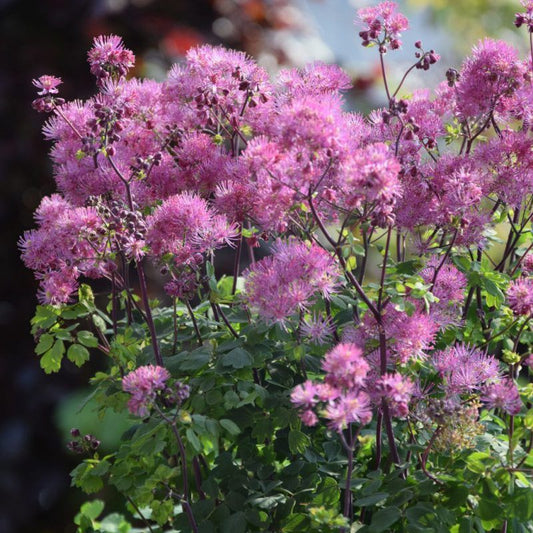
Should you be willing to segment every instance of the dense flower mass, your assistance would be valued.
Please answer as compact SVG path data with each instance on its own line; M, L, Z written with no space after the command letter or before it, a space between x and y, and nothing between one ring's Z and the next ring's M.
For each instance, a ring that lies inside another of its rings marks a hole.
M23 260L39 280L39 307L31 325L43 369L57 372L64 358L79 366L90 356L88 347L106 354L109 370L97 374L100 407L117 406L128 393L128 411L147 420L133 429L117 454L90 459L74 472L77 486L96 489L92 468L107 468L116 487L126 487L128 500L148 510L145 521L198 532L237 526L243 531L286 530L426 530L430 515L411 512L420 501L443 521L441 531L517 528L515 517L527 511L526 476L531 446L531 413L520 412L530 390L525 382L533 367L531 321L533 314L533 97L531 60L521 61L517 50L503 41L481 40L459 70L449 69L437 90L418 89L410 95L404 83L415 69L426 70L440 58L416 40L414 61L397 83L387 78L389 51L399 48L408 22L392 1L359 10L362 45L377 48L386 97L384 107L364 115L348 110L342 91L351 88L350 76L337 66L316 63L297 69L285 69L273 78L246 53L205 45L191 48L163 82L126 77L136 60L117 35L96 37L88 57L98 92L90 99L65 103L58 95L61 79L49 74L32 81L38 92L33 107L50 115L42 131L49 142L58 193L43 199L35 214L36 229L26 231L19 242ZM490 488L448 508L450 483L475 489L490 477ZM525 0L514 24L533 28L533 1ZM338 484L344 485L342 518L316 502L336 502ZM502 508L501 519L492 512L495 493ZM152 298L164 289L169 306ZM235 477L228 494L225 471ZM91 439L77 451L94 451Z
M130 393L131 397L128 402L128 406L131 413L142 417L147 416L154 401L155 401L157 394L165 389L166 383L170 376L169 372L164 368L158 366L149 365L142 366L131 372L124 377L122 381L122 387L124 391Z
M306 308L312 303L314 296L321 295L327 298L333 293L337 285L338 269L331 255L315 244L309 245L296 239L291 239L287 241L278 241L274 244L272 255L252 265L245 275L246 281L246 298L249 305L259 313L262 318L268 321L284 324L290 316L294 315L298 311Z
M497 360L493 357L474 347L463 345L456 345L445 350L438 352L434 355L433 362L434 366L445 380L445 389L451 393L462 393L480 389L485 383L489 383L498 379L500 375L499 365Z

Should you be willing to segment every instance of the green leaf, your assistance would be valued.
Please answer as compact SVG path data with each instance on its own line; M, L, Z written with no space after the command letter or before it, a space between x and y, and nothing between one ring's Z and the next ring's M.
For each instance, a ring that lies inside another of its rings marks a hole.
M67 352L67 358L77 366L81 367L90 357L89 351L83 346L79 344L72 344L69 348Z
M54 339L53 335L47 333L42 335L41 336L37 345L35 348L35 352L37 355L41 355L50 349L54 341Z
M246 533L247 523L245 515L243 512L237 512L224 520L221 525L221 533Z
M297 430L290 430L288 437L289 448L292 454L303 454L310 445L310 440L309 436L302 432Z
M59 371L61 363L65 350L64 342L61 340L56 340L52 347L41 357L40 361L40 365L47 375L48 374Z
M92 348L97 347L98 345L98 340L92 332L83 330L85 331L79 331L77 334L77 338L78 342L87 347Z
M364 507L374 505L383 501L390 495L385 492L378 492L371 495L354 501L354 506L360 507Z
M224 367L230 367L236 369L251 367L253 363L253 359L250 353L242 348L236 348L221 356L219 360L220 364Z
M330 477L326 477L319 485L316 490L317 494L312 501L313 505L319 506L323 506L330 509L335 507L339 500L339 491L338 484L336 480Z
M482 498L479 503L476 514L483 520L492 520L496 518L502 514L502 510L497 500L485 498Z
M87 517L91 520L95 520L101 514L103 510L105 505L102 500L97 499L92 501L86 502L81 506L80 510L80 514Z
M370 531L377 533L385 531L401 517L401 513L399 509L395 507L388 507L390 508L385 508L378 511L373 515L370 527Z
M226 419L221 419L219 422L221 426L233 436L239 435L241 431L240 429L232 420Z
M187 439L192 446L195 450L197 452L201 452L202 450L202 446L200 441L198 437L195 432L191 428L187 428L186 433L186 435Z

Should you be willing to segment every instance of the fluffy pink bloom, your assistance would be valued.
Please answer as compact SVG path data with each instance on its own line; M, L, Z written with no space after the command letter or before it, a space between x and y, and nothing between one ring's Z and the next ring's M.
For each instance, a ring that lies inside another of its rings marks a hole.
M393 340L391 347L393 351L393 357L399 363L404 364L411 360L424 359L427 357L427 351L432 348L438 328L436 323L431 316L417 310L410 316L404 313L392 311L386 315L386 334L391 336Z
M161 257L166 254L173 254L176 264L188 264L197 260L195 256L229 243L234 236L234 228L228 225L225 217L215 214L204 199L190 193L184 193L172 196L163 202L146 220L147 228L146 240L154 256Z
M318 95L335 92L339 90L348 89L352 86L350 78L346 72L336 65L328 65L320 63L316 63L308 65L301 69L290 69L282 70L278 76L278 82L288 97L298 97L304 94Z
M59 93L57 88L62 82L61 78L49 75L44 75L39 78L32 80L33 85L39 89L38 95L45 96Z
M305 426L313 426L317 424L318 422L318 418L316 414L311 410L304 410L304 411L300 413L300 417Z
M326 354L322 364L323 370L327 373L325 381L334 387L350 389L354 388L358 388L362 386L370 368L368 364L362 355L362 350L355 345L346 343L340 343Z
M332 429L340 433L344 429L351 423L359 423L363 425L369 423L372 417L371 403L369 396L364 392L360 391L356 393L349 393L345 396L343 396L333 403L328 404L322 414L326 418L329 420L328 426Z
M510 379L506 378L498 382L492 383L484 387L482 391L481 399L489 409L494 409L498 408L513 416L520 412L522 405L519 392L515 383Z
M334 330L334 326L329 318L321 315L314 314L310 319L305 319L301 326L301 333L315 344L326 344L330 338Z
M115 35L104 36L102 35L95 38L93 42L93 46L88 53L88 59L92 74L96 76L98 85L101 85L108 77L124 77L135 62L135 56L131 51L125 48L121 38Z
M431 304L431 315L435 321L441 328L456 323L459 318L460 310L460 305L462 304L467 283L466 276L461 272L452 264L444 264L440 269L432 288L432 292L440 301ZM434 260L430 260L426 268L419 273L427 284L432 283L435 276L436 271L442 259L435 256Z
M434 355L433 364L445 380L445 386L448 391L452 393L463 393L479 389L488 382L491 382L499 378L500 374L498 362L493 356L488 355L480 350L466 345L457 345L438 352Z
M128 406L131 413L143 417L148 415L149 411L159 392L165 389L166 383L170 376L167 370L163 367L151 365L142 366L126 375L122 380L122 387L124 391L130 393L132 396L128 402Z
M245 273L245 297L250 306L258 312L263 319L272 322L278 322L282 324L292 315L300 309L306 308L318 293L327 298L335 289L339 272L333 259L330 254L315 244L310 246L296 239L291 239L285 242L277 241L273 248L273 255L265 258L251 266Z
M510 307L515 314L529 316L533 314L533 278L519 278L511 282L507 290L507 297Z
M105 245L98 240L97 231L102 227L102 221L94 208L73 207L59 195L44 198L35 215L39 227L24 233L19 242L22 258L26 266L34 270L37 278L41 280L41 290L38 297L42 302L57 304L66 303L77 287L76 281L79 276L84 274L93 277L103 277L106 273L106 261L104 257Z
M407 18L402 14L397 12L397 3L390 1L384 1L375 6L363 8L358 10L359 21L363 23L363 29L359 34L362 40L362 45L367 46L372 43L384 44L390 49L396 49L400 47L402 43L400 39L401 33L408 29L409 24Z
M315 386L312 381L308 380L294 388L291 394L291 401L295 406L300 407L306 409L310 409L316 405L317 401L317 390Z
M393 416L402 418L407 416L409 410L408 405L411 398L415 390L415 386L410 379L397 373L385 374L378 379L375 386L378 396L386 400Z
M356 150L351 157L343 163L339 176L340 200L342 205L350 210L360 206L364 202L375 204L374 211L374 216L381 222L387 221L391 216L395 203L401 192L401 187L398 178L401 166L387 145L383 143L375 143Z
M477 117L488 112L493 109L500 109L505 107L506 101L513 94L523 81L524 68L518 59L518 53L515 48L503 41L498 41L488 38L481 41L472 51L472 55L465 60L462 67L459 80L456 86L457 95L456 100L457 109L462 117Z

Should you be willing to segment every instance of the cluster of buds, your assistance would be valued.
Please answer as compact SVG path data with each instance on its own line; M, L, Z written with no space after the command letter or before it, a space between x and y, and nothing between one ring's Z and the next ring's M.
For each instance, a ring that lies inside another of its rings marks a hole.
M514 23L517 28L519 28L523 25L526 25L530 33L533 33L533 1L527 0L522 2L523 7L526 8L526 12L522 13L516 13Z
M44 75L39 78L32 80L33 85L39 89L38 94L40 97L36 99L32 102L32 107L39 112L51 112L58 106L62 105L64 103L64 99L56 97L58 90L57 88L62 82L61 78L49 75Z
M460 76L459 72L455 69L453 68L449 68L446 72L446 77L448 84L448 86L452 87L456 84L460 77Z
M160 166L162 159L162 152L156 152L155 154L144 157L136 157L136 164L132 166L132 174L135 178L140 180L147 178L151 170L155 166Z
M238 81L239 83L238 89L246 93L246 99L248 107L252 108L257 106L257 101L255 97L259 98L262 104L268 102L268 97L261 91L259 85L256 83L253 85L244 75L241 68L238 65L232 73L232 77Z
M72 428L70 433L73 438L74 439L68 442L67 447L71 452L78 454L84 454L93 452L98 449L100 445L100 441L96 439L93 435L89 434L82 436L80 430L76 428Z
M167 294L182 301L189 301L193 296L197 287L197 280L195 272L187 268L178 274L174 274L172 280L165 284L164 289ZM165 270L161 272L165 274L168 270L165 266Z
M121 120L124 116L124 108L107 105L101 101L94 104L94 113L95 117L87 122L91 132L82 139L83 147L83 153L94 156L97 152L105 148L106 154L110 156L115 155L115 148L111 145L121 139L120 133L125 129Z
M170 408L174 407L178 407L189 398L190 394L190 387L186 384L179 381L176 381L173 386L167 386L161 393L161 400L164 406Z
M124 253L129 260L139 260L144 254L146 227L146 221L136 205L133 206L133 210L127 208L124 204L117 200L113 200L106 202L100 197L91 197L88 203L96 208L96 210L103 222L101 226L96 229L95 234L89 236L89 239L96 240L106 237L110 237L116 251Z
M429 70L430 66L436 63L439 59L439 55L432 49L425 53L422 48L422 43L420 40L415 42L415 47L419 50L415 53L415 57L420 60L416 64L417 69L425 70Z

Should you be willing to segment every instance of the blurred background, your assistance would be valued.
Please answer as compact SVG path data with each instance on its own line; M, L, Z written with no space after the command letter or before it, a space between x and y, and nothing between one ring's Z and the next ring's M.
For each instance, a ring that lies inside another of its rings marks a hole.
M33 227L32 214L43 196L55 192L48 152L50 146L42 139L40 131L45 117L30 109L35 93L30 81L45 73L63 77L62 95L65 99L86 98L93 94L94 82L87 69L86 54L95 35L112 33L120 35L137 57L135 75L162 79L171 64L181 60L189 47L202 43L221 44L248 52L273 74L283 67L300 66L315 60L340 63L352 75L354 88L348 95L348 105L364 112L384 102L376 52L361 48L353 22L357 8L377 2L358 0L41 0L0 0L0 43L3 54L0 66L0 227L2 258L0 265L0 325L1 331L0 386L0 533L44 533L73 532L72 519L84 497L69 486L69 472L79 460L68 453L65 446L70 426L88 428L110 446L120 433L120 422L108 420L92 429L92 413L78 410L91 369L64 366L59 375L47 376L40 370L28 326L36 304L36 282L20 261L16 242L23 231ZM448 66L460 67L460 59L483 34L508 39L524 50L527 37L513 28L513 14L521 8L518 1L494 0L408 0L398 3L411 21L412 28L404 37L403 50L388 58L391 78L398 79L413 60L413 43L421 38L426 49L434 48L443 58L435 70L412 77L408 87L434 86L441 81Z

